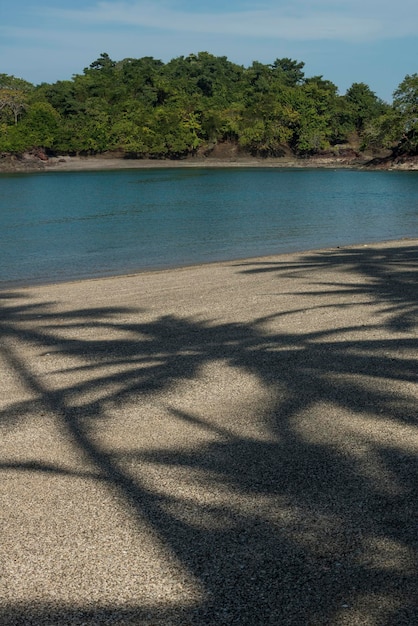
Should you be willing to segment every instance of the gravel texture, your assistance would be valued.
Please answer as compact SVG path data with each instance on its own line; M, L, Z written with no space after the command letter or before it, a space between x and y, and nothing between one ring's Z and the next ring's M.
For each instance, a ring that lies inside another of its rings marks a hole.
M418 242L412 239L94 280L0 291L0 474L0 624L195 626L202 625L389 626L418 625Z

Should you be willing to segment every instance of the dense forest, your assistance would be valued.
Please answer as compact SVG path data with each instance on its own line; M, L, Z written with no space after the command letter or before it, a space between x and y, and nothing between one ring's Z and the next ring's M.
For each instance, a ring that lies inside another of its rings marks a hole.
M17 154L41 149L47 154L99 154L111 151L132 158L182 158L198 153L208 153L221 142L232 142L244 153L262 157L276 157L291 153L299 158L327 151L338 152L349 146L368 151L391 149L393 154L418 154L418 74L406 76L394 93L392 104L384 102L364 83L353 83L344 95L339 94L336 85L320 76L305 77L304 63L287 58L277 59L271 64L253 63L248 67L237 65L225 58L201 52L164 63L151 57L114 61L105 53L70 80L35 85L10 75L0 73L0 153Z

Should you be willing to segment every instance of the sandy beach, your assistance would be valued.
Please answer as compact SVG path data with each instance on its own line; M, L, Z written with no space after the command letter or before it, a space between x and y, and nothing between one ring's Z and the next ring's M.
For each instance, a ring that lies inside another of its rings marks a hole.
M44 160L32 155L25 155L21 158L11 158L0 160L0 173L30 172L61 172L102 171L135 169L206 168L234 168L257 167L286 168L327 167L331 168L342 167L356 167L364 161L353 162L352 159L341 158L337 159L322 158L306 160L287 157L279 158L254 158L250 156L243 156L227 158L191 158L174 160L166 159L133 159L100 155L94 156L62 156L50 157ZM418 169L418 162L415 167Z
M191 626L196 625L394 626L418 624L418 238L324 250L99 279L1 291L0 395L0 563L0 624Z
M339 169L359 168L397 170L418 170L418 156L407 156L395 158L380 159L374 159L372 154L359 154L343 155L333 154L312 156L308 158L297 158L290 155L278 158L259 158L241 154L233 154L219 158L211 156L205 157L191 157L177 160L165 159L134 159L118 157L111 155L81 156L71 156L65 155L48 157L42 153L41 157L31 154L25 154L20 157L12 156L0 158L0 174L24 172L59 172L102 171L132 169L171 168L237 168L254 167L277 168L320 168Z

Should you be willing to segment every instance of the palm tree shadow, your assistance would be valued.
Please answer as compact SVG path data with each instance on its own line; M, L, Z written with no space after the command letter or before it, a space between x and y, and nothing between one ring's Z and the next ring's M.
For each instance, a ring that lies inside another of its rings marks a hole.
M2 624L30 618L30 623L211 624L317 624L354 623L359 615L385 626L418 622L416 522L418 515L416 427L417 423L416 382L418 338L412 332L416 322L418 254L414 247L386 249L384 266L375 251L350 250L306 257L291 265L253 266L243 271L298 275L302 281L325 268L344 267L345 276L364 277L364 284L352 283L319 281L309 306L323 293L346 291L377 301L387 315L381 324L389 333L376 339L363 329L363 337L349 340L347 328L286 332L264 328L264 318L250 323L215 323L170 315L142 321L142 312L114 308L55 312L50 303L32 305L9 294L1 311L1 356L31 395L31 399L12 402L0 411L2 428L17 430L38 405L56 416L69 440L91 464L90 476L117 491L140 523L144 518L204 591L203 599L195 606L154 606L97 606L94 610L78 606L8 605L0 609ZM161 404L177 430L192 428L202 437L194 445L164 446L164 430L160 446L134 446L129 451L105 448L95 433L109 418L109 407L138 406L152 399ZM202 406L201 396L196 407L174 401L178 389L187 389L199 380L203 371L220 366L257 381L269 399L258 409L236 409L263 427L263 437L234 426L237 417L229 405ZM35 347L38 354L55 355L67 384L52 388L22 354L21 346ZM0 470L49 475L70 473L69 469L40 461L0 463ZM174 488L151 487L144 468L156 468L159 476L180 477ZM129 321L120 321L121 314L129 315ZM405 434L405 444L399 442L399 434Z
M418 245L404 245L368 246L340 248L304 254L292 262L265 262L240 264L240 267L247 267L241 271L248 274L267 273L274 273L278 276L291 276L297 278L309 277L314 272L326 273L327 269L340 271L350 276L350 280L333 285L328 281L323 283L324 290L320 289L321 282L315 294L319 297L332 289L337 294L339 288L343 294L349 293L354 296L372 296L374 300L382 304L382 310L389 314L386 324L389 329L397 331L414 330L418 324Z

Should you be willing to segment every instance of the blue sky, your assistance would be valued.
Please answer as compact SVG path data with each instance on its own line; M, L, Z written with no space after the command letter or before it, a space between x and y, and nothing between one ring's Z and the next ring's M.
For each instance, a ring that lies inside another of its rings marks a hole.
M400 3L389 0L263 0L257 3L244 0L109 0L105 1L89 0L3 0L0 7L0 72L23 78L35 84L70 79L106 51L114 61L132 57L152 56L165 62L177 56L206 51L216 55L226 55L230 61L247 66L254 60L270 64L277 58L287 57L305 62L305 76L321 75L335 83L342 95L353 82L364 82L384 100L391 101L393 91L406 75L418 72L418 0L404 0Z

